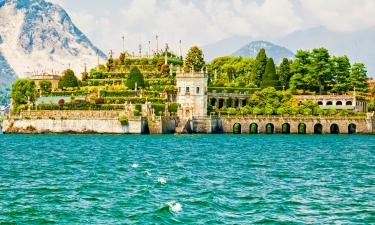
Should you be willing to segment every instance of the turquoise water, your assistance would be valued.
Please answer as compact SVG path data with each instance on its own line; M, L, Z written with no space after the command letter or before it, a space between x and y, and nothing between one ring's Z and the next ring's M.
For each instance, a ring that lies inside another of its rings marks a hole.
M252 135L142 136L70 135L0 135L0 222L20 224L238 224L375 224L375 136L355 136Z

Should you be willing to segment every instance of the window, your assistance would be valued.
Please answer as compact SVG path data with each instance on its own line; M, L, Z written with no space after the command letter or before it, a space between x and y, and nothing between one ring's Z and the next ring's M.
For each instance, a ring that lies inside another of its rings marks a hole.
M198 87L196 87L196 94L199 94L200 92L200 88Z
M188 87L186 87L186 93L189 93L190 92L190 88Z
M181 87L179 87L179 91L177 92L181 93Z

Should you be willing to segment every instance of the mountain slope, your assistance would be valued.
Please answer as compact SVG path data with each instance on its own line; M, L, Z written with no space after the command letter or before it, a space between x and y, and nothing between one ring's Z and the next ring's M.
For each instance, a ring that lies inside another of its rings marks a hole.
M208 63L209 62L213 59L220 56L225 56L236 50L240 48L251 41L252 40L250 37L242 36L232 36L234 37L227 38L211 44L203 46L202 49L205 54L205 59Z
M69 16L60 6L41 0L0 0L0 51L9 65L11 66L19 77L24 77L35 71L62 71L70 66L78 74L82 71L85 63L90 67L96 65L97 61L97 53L102 60L106 58L103 52L97 49L81 31L74 25ZM1 79L6 74L0 74Z
M368 74L374 77L375 75L375 27L356 32L342 32L332 31L322 27L317 27L306 30L294 32L276 41L276 43L287 47L295 51L299 49L310 49L320 47L325 47L334 55L346 55L350 58L352 63L357 62L361 62L365 63L368 69Z
M294 53L288 49L284 47L273 44L269 42L263 41L255 41L250 43L238 50L232 54L234 56L251 57L255 58L261 48L264 48L268 57L272 57L274 59L275 63L279 63L281 62L283 58L294 58Z
M10 66L1 53L0 51L0 90L4 87L10 87L13 82L17 79L17 77L14 71Z

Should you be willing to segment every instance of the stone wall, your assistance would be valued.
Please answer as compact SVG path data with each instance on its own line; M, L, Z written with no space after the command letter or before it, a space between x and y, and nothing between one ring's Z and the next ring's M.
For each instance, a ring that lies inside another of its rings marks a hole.
M152 120L145 117L129 117L127 125L122 125L119 120L119 118L122 112L118 111L51 111L24 111L19 116L6 118L3 123L2 130L6 133L91 133L114 134L165 134L174 133L176 126L178 123L177 118L173 117L156 117Z

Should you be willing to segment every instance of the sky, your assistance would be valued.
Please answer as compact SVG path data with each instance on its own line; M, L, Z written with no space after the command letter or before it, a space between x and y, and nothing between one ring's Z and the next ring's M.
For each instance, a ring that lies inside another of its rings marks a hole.
M323 26L331 30L353 32L375 26L375 0L78 0L50 0L51 2L60 4L69 14L76 25L89 37L92 42L106 53L112 49L115 54L122 51L123 45L122 37L125 36L125 48L131 52L138 52L140 43L144 52L148 52L149 46L148 42L151 41L151 49L156 49L156 34L159 38L159 49L164 47L166 42L175 52L179 52L179 40L182 40L183 52L191 45L203 46L233 36L247 36L259 39L274 39L296 31L319 26Z

